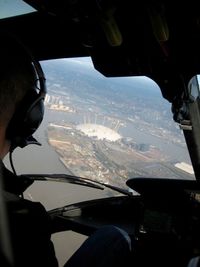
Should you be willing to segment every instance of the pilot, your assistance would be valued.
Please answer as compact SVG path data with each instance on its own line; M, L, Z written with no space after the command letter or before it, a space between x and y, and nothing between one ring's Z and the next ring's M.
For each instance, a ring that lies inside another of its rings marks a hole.
M10 157L16 147L24 147L31 143L38 143L32 136L42 122L44 111L44 100L46 92L45 78L41 67L38 61L34 60L29 51L23 45L20 41L8 35L3 38L1 34L0 53L0 146L1 168L1 179L3 183L3 194L6 206L8 217L8 225L14 262L14 266L26 267L31 266L58 266L58 262L55 253L54 246L51 240L51 232L52 222L47 212L42 204L38 202L34 202L23 198L23 193L32 182L28 177L16 175L14 168L12 172L6 168L3 162L6 155L10 152ZM105 226L98 230L86 240L65 265L66 267L89 266L110 267L115 266L124 266L130 255L131 247L130 238L126 232L114 226Z

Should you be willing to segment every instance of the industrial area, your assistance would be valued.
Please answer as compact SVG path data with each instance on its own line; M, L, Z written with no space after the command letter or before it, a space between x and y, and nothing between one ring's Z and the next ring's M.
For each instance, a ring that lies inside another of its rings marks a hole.
M117 122L111 127L106 126L104 122L101 125L95 118L93 122L87 118L83 113L83 123L70 123L53 121L49 123L47 131L47 138L48 142L55 150L58 153L60 161L64 164L68 173L74 175L88 178L102 182L117 185L121 187L125 187L125 180L131 177L159 177L170 178L172 177L186 179L191 178L193 173L190 165L183 162L175 163L169 162L166 156L156 147L148 144L135 142L134 138L128 138L121 135L118 131L125 123L112 119ZM77 111L73 107L65 105L57 96L47 96L45 105L53 112L59 112L76 113Z

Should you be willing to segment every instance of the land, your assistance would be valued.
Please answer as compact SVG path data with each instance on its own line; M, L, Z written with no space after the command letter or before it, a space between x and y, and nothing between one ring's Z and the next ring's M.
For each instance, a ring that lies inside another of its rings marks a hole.
M156 144L142 139L142 135L149 135L160 143L162 142L187 151L183 136L177 124L172 120L172 116L169 104L162 98L158 89L153 85L140 80L136 80L136 85L132 89L132 81L110 81L109 79L105 81L102 77L96 76L85 68L84 71L79 70L79 66L71 64L63 63L66 73L56 65L58 71L54 72L47 63L45 72L49 72L51 78L48 85L49 91L46 101L46 108L59 115L60 114L73 115L68 119L59 120L53 119L49 122L46 134L47 141L56 151L59 155L59 158L66 168L67 172L71 174L125 187L125 181L132 177L149 177L190 179L194 178L191 174L187 172L187 168L176 168L179 159L175 160L176 157L171 158L167 153ZM95 137L95 127L101 129L106 128L120 134L121 137L117 140L113 141L106 138L100 139L97 133ZM90 135L80 129L79 125L93 125L93 129L89 129ZM139 136L129 135L129 130L134 127ZM185 161L189 164L187 155L181 161Z
M121 187L126 187L125 181L131 177L144 177L183 178L188 179L188 174L182 171L166 160L166 156L160 152L157 148L144 144L136 144L131 142L131 140L123 139L113 142L106 140L99 140L96 138L92 138L87 136L79 130L78 131L75 125L66 125L64 126L53 124L48 127L48 142L56 151L59 155L59 158L66 168L69 174L71 174L82 177L86 177L101 182L120 186Z

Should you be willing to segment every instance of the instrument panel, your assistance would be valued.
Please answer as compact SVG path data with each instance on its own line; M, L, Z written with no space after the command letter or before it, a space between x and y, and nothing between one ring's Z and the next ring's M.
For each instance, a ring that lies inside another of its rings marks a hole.
M181 266L180 261L186 262L191 258L200 254L200 196L198 187L192 182L187 189L183 186L170 188L169 183L168 186L164 191L157 187L151 192L151 187L143 189L141 195L111 197L81 202L66 206L49 212L55 223L54 232L70 230L86 235L89 235L97 229L105 225L114 225L120 227L129 233L134 245L139 262L144 261L144 267L147 264L146 259L152 258L152 264L154 264L154 259L157 258L158 266L160 266L162 259L166 257L166 266L173 266L172 259L175 263L174 266Z

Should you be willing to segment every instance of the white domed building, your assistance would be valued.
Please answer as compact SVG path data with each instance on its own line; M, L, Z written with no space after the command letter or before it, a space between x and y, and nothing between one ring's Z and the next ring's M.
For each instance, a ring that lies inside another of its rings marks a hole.
M121 135L112 129L109 128L102 125L96 124L87 123L85 124L80 124L77 126L77 130L79 130L89 137L94 137L98 139L98 140L102 140L105 139L105 140L114 142L122 138Z

